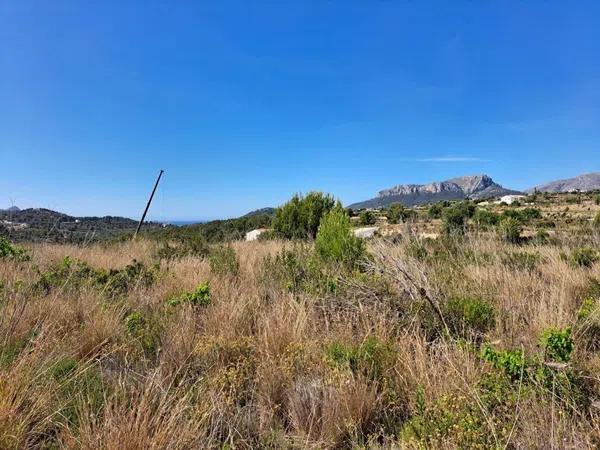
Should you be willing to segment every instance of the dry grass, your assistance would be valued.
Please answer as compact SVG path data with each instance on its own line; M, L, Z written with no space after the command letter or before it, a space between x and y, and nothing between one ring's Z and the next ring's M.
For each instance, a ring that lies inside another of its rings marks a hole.
M544 358L539 336L550 327L579 329L577 314L593 279L600 279L600 263L590 268L574 267L560 255L573 249L566 236L561 246L509 245L483 235L467 237L453 253L435 254L430 243L427 257L411 257L414 238L397 243L377 241L370 244L371 261L365 273L345 273L323 267L319 271L335 283L336 289L290 291L278 273L266 271L264 258L278 254L287 244L272 241L234 244L240 267L237 274L215 275L206 259L188 257L161 262L152 285L131 282L126 293L112 297L91 283L75 286L73 278L47 291L34 288L38 278L66 256L84 261L96 269L122 268L135 259L150 267L156 262L154 243L143 241L105 246L31 245L31 262L0 260L0 279L4 285L0 293L0 448L92 448L96 449L281 448L438 448L496 447L501 448L592 448L599 445L600 412L590 402L600 396L600 357L584 342L593 326L575 334L575 352L569 367L584 393L584 401L570 402L551 388L508 379L480 356L481 344L490 343L497 349L523 349L530 358ZM423 296L424 291L444 310L445 301L458 295L485 299L495 310L495 323L475 340L446 333ZM167 305L168 298L192 290L201 282L209 281L212 302L207 306ZM538 255L533 268L507 265L504 255L524 251ZM496 380L494 387L501 397L492 401L485 380ZM135 311L144 318L136 326L130 318Z

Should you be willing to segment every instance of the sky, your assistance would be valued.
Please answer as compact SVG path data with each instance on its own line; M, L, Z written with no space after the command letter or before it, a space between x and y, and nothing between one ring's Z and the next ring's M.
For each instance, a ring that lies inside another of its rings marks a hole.
M76 215L118 215L139 218L160 168L166 170L148 217L157 220L187 220L233 217L261 207L280 205L295 193L316 190L332 193L346 204L373 197L382 189L402 183L422 183L484 172L508 188L524 189L543 182L600 169L600 2L543 1L283 1L54 1L3 0L0 9L0 206L45 207Z

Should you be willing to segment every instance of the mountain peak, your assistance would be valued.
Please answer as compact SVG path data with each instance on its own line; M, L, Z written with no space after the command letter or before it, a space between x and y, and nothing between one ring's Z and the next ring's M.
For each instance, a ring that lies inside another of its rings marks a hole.
M600 172L590 172L581 174L572 178L556 180L542 185L540 185L528 190L528 192L538 191L539 192L559 192L582 191L591 191L600 189Z
M393 203L400 203L406 206L413 206L447 200L478 199L498 197L510 194L520 194L520 192L507 189L498 184L489 176L484 174L457 177L443 181L437 181L427 184L403 184L379 191L378 197L366 201L353 204L348 207L353 209L385 207Z

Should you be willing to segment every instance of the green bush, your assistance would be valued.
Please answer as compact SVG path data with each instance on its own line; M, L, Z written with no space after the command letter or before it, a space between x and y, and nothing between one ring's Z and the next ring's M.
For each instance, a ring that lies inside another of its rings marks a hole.
M539 254L535 253L527 252L508 252L502 256L502 263L506 266L514 270L531 272L534 271L542 259Z
M497 233L501 240L510 243L515 244L520 242L521 226L520 221L512 217L508 217L501 220L497 227Z
M184 303L188 303L194 306L207 306L211 304L212 300L211 301L210 287L208 282L204 282L199 284L194 291L188 292L175 296L171 297L167 302L168 305L174 307Z
M304 197L297 194L290 200L276 210L272 224L274 232L281 237L288 239L314 239L318 231L321 220L326 214L332 210L336 203L333 197L319 192L312 192Z
M321 260L327 263L338 263L350 269L355 267L362 260L365 255L365 247L364 242L353 234L349 219L344 210L340 208L336 208L325 216L319 229L315 242L315 249L316 253Z
M527 370L528 364L525 359L524 353L520 350L510 350L502 351L494 350L490 345L485 345L482 351L482 358L490 363L496 368L501 370L510 378L514 380L521 378L521 374Z
M482 227L494 226L498 223L500 219L500 215L492 211L484 209L478 208L475 212L473 218L474 221L477 226Z
M411 212L402 205L398 203L393 203L386 211L386 216L388 220L388 223L392 224L396 224L406 220L410 217Z
M364 226L376 224L376 218L375 214L371 211L366 210L359 213L359 224Z
M160 338L162 331L160 324L155 320L142 314L140 311L134 311L125 317L125 325L128 335L137 341L141 346L143 352L146 357L154 359L158 354L160 346Z
M5 258L20 261L24 261L29 260L29 256L26 250L13 244L4 237L0 236L0 258Z
M361 374L372 380L377 380L381 378L386 370L390 367L393 360L393 351L390 346L382 342L373 336L368 336L364 341L357 345L349 345L338 342L333 342L325 350L328 360L337 366L346 367L356 374Z
M443 209L442 205L438 203L429 206L427 212L428 216L433 219L439 219L442 217Z
M570 360L574 347L574 343L571 334L571 327L567 327L563 329L551 328L544 331L541 340L541 344L547 359L558 362L567 362Z
M234 248L230 246L220 246L212 249L209 259L211 270L214 274L223 275L237 275L239 271L239 262Z
M598 261L599 257L598 253L595 249L589 248L576 248L572 253L570 259L572 264L579 267L590 268Z
M594 202L596 205L600 205L600 194L599 194L594 197Z
M466 202L461 202L444 209L442 215L442 221L443 231L447 234L462 234L466 231L467 221L474 213L474 206L472 210Z
M443 314L446 322L452 333L459 336L466 337L481 336L495 325L495 310L491 304L479 298L459 297L454 297L446 301L443 306Z

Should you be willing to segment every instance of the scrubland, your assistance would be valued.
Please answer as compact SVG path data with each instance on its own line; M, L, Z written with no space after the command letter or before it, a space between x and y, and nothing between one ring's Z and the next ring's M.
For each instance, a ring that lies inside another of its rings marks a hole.
M213 246L208 252L161 252L161 244L151 240L88 246L29 244L19 253L14 246L0 260L0 448L190 449L205 448L598 448L600 439L600 234L591 225L515 243L490 229L471 229L464 234L423 240L410 222L399 227L397 235L369 240L360 259L349 265L316 249L314 243L273 240Z

